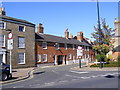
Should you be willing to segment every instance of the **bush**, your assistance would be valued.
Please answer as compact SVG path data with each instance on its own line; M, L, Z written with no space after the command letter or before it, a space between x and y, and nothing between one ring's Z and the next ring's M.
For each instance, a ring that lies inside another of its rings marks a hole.
M120 62L118 61L119 62L111 61L110 60L109 64L103 64L103 67L120 67ZM100 65L101 64L94 65L96 64L89 66L91 67L99 67Z
M102 54L98 54L96 55L96 59L97 59L99 63L100 61L100 60L104 62L105 60L106 62L106 56L103 52Z

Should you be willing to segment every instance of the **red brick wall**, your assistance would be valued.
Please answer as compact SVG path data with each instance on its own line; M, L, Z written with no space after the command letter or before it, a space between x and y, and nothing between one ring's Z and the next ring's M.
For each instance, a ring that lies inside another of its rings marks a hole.
M47 54L47 62L38 62L41 63L50 63L54 62L54 60L53 56L56 55L58 56L61 55L65 56L66 54L66 61L78 59L76 57L77 51L76 47L73 51L73 47L72 44L67 44L67 50L65 50L64 45L65 44L60 44L60 49L58 50L57 51L55 45L54 47L55 43L47 43L47 49L43 49L42 46L42 42L36 42L36 57L38 53L39 54L40 54L41 57L40 57L42 61L42 56L43 54ZM90 54L90 58L91 58L93 62L94 58L94 52L92 50L86 51L83 50L83 54L86 54L86 58L88 58L88 54ZM68 57L69 52L72 56L71 60L70 58L69 60ZM37 61L37 56L36 59Z

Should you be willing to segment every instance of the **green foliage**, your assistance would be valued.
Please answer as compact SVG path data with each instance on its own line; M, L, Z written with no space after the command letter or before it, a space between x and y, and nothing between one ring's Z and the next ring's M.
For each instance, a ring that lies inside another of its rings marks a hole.
M103 67L120 67L120 62L110 61L110 63L108 64L103 64ZM99 67L100 65L101 64L96 64L98 65L95 64L90 66L91 67Z
M99 54L98 55L97 53L96 58L98 61L99 63L101 59L101 61L106 61L106 55L103 53Z
M110 47L108 45L102 44L104 45L95 45L93 46L93 50L98 54L104 53L105 55L110 51Z
M112 55L108 55L107 59L112 59Z
M96 32L92 33L92 38L96 39L94 40L96 41L93 43L98 44L100 45L105 44L112 47L112 43L114 43L110 41L113 41L111 39L113 35L115 30L114 31L111 27L110 29L108 25L106 25L106 23L105 19L102 19L102 26L101 24L102 28L98 29L99 28L94 26L95 31Z

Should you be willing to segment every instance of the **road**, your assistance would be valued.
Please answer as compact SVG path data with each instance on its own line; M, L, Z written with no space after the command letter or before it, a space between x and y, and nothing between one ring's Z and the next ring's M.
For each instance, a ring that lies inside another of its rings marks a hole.
M74 70L70 68L72 68L76 66L77 66L77 64L73 64L73 65L60 66L48 67L41 67L34 71L34 77L30 79L14 83L8 84L3 85L2 88L118 88L118 82L119 76L118 78L118 73L117 69L116 71L93 71L85 70L87 71L83 70L84 71L80 70Z

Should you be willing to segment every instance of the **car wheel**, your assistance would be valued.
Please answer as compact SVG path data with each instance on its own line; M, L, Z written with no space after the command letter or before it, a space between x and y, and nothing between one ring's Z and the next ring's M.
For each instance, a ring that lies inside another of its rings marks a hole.
M2 76L2 80L4 81L8 79L8 77L6 73L3 73Z

